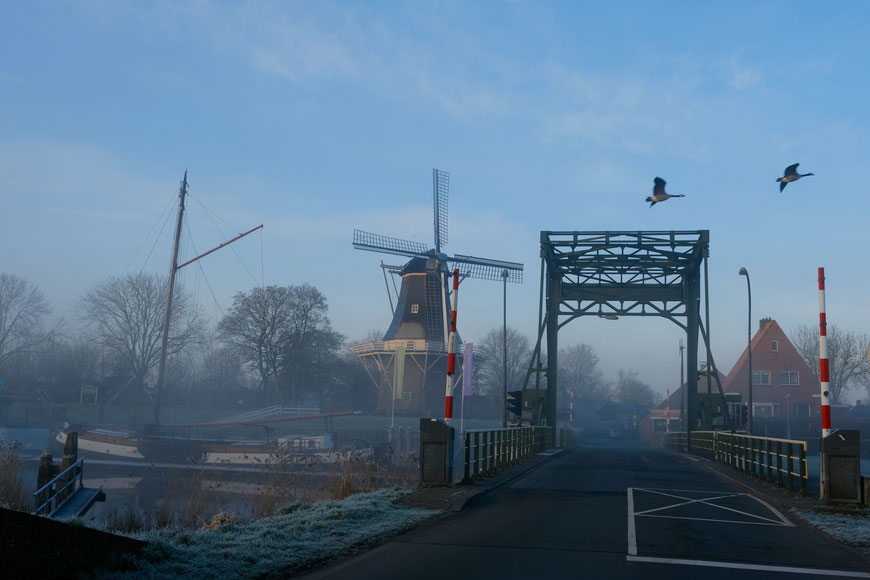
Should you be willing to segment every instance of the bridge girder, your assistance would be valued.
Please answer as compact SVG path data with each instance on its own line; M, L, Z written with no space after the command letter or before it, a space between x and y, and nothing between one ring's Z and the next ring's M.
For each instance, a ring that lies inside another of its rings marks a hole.
M583 316L615 317L652 316L667 318L685 330L688 344L687 369L687 430L693 431L698 414L697 393L699 328L706 344L708 363L713 364L708 337L700 318L701 273L705 278L709 251L709 230L687 231L541 231L541 256L542 260L539 331L533 358L529 366L524 387L528 387L530 376L536 372L536 389L540 386L542 340L546 335L547 353L547 387L544 414L547 425L555 427L558 380L558 330L570 321ZM709 328L709 306L707 316Z

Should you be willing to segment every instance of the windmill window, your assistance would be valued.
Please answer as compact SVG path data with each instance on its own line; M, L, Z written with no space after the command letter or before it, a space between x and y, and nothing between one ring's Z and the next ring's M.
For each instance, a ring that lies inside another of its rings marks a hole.
M779 350L778 347L778 341L771 341L771 351L776 352Z
M770 371L757 371L752 373L752 384L757 385L766 386L771 384Z
M411 307L411 312L412 314L416 314L419 313L419 304L412 304Z

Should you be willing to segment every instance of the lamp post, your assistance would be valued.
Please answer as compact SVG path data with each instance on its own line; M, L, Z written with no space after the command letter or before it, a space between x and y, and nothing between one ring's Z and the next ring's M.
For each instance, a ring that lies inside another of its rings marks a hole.
M505 268L501 273L503 280L503 356L503 385L502 408L502 428L507 428L507 337L506 314L506 284L508 277L508 272ZM518 417L518 425L522 426L522 417Z
M753 382L752 375L751 332L752 327L751 304L751 287L749 274L745 267L741 267L738 272L740 276L745 276L747 281L748 299L748 348L747 346L749 374L748 387L747 431L751 437L753 433L753 417L754 413L753 406Z
M790 393L785 395L786 402L787 416L787 439L791 439L790 430Z

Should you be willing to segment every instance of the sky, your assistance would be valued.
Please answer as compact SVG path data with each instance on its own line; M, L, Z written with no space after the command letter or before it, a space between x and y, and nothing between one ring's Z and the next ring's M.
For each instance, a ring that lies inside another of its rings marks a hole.
M137 271L168 272L179 182L187 170L190 189L182 254L189 259L261 223L265 228L182 270L181 282L214 320L228 310L236 293L264 285L314 284L327 298L332 326L353 341L387 328L392 317L379 261L399 263L399 257L354 250L353 229L432 244L432 168L450 172L448 252L524 263L524 282L507 288L507 323L533 339L538 321L541 230L710 230L710 333L714 360L723 373L731 369L747 342L747 285L737 270L746 266L751 278L753 333L760 317L774 317L786 331L818 323L817 267L826 269L828 322L856 332L870 332L867 179L870 39L856 23L870 19L870 4L862 2L542 2L534 1L428 2L234 2L10 1L0 2L0 271L19 275L38 287L72 333L78 324L75 303L98 282ZM606 377L633 369L660 394L679 385L679 327L661 318L586 319L568 323L559 334L560 346L585 343L597 350ZM458 330L465 341L476 342L503 323L502 284L469 278L459 292ZM793 163L816 175L791 184L780 194L776 179ZM687 196L648 207L654 177L666 179L668 192Z

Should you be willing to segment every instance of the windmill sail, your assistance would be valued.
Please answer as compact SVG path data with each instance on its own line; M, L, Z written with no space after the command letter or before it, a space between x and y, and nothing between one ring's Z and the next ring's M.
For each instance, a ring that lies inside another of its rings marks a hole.
M449 187L449 181L450 177L449 173L437 169L433 169L433 190L434 212L434 240L436 253L440 254L442 247L447 245L448 239L448 226L447 218Z

